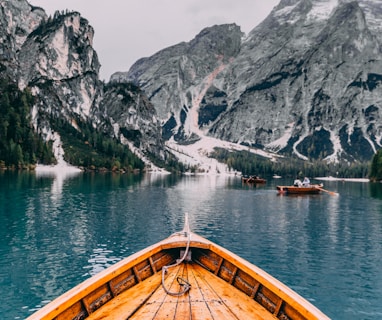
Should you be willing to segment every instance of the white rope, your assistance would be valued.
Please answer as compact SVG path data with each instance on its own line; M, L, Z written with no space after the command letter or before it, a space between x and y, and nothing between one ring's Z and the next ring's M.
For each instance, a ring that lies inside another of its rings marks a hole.
M177 259L176 263L171 265L163 266L162 271L162 284L163 288L167 294L174 296L180 296L184 294L188 291L190 290L191 286L189 282L183 278L177 276L177 280L180 286L184 286L183 290L178 292L172 292L167 289L165 285L165 274L167 274L168 269L177 266L183 262L187 256L189 251L191 234L189 230L188 221L188 216L186 213L185 222L185 226L182 232L175 233L174 236L183 234L188 237L187 238L187 243L185 252L181 259Z

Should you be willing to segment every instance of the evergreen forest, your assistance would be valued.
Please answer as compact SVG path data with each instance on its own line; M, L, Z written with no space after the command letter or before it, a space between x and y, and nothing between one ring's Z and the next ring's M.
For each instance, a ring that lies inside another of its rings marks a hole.
M58 132L61 138L63 147L65 153L64 158L70 164L87 169L95 170L97 169L117 171L121 170L130 172L134 170L144 170L144 162L131 152L128 147L121 144L117 139L110 137L107 133L99 132L89 123L82 120L78 117L75 121L80 130L75 129L73 126L63 119L51 119L51 124L53 129Z
M0 78L0 168L8 167L19 168L23 168L34 165L38 162L42 164L51 164L56 162L52 150L52 145L43 141L39 135L35 131L32 125L31 118L31 107L34 101L32 94L27 89L20 91L16 85L6 79Z
M22 169L33 168L37 163L47 165L56 163L52 148L52 142L45 142L40 135L36 133L32 125L31 112L35 100L28 88L23 91L19 90L16 84L5 78L0 78L0 168L13 168ZM66 120L50 118L49 121L53 129L59 133L62 141L62 146L65 152L64 160L73 165L88 169L123 170L130 171L144 169L144 163L126 147L111 137L107 133L99 132L90 124L79 119L75 119L80 131L71 126ZM49 118L49 114L44 117Z
M371 163L370 174L370 180L375 181L382 181L382 149L380 149L374 156Z
M55 164L56 160L52 148L52 142L45 142L32 126L31 109L35 102L34 98L29 90L20 91L16 84L5 78L0 78L0 168L33 168L37 163L44 164ZM60 134L63 148L65 153L64 158L70 164L92 170L118 170L129 171L145 169L143 161L133 154L129 149L107 133L96 130L91 124L84 121L78 117L75 121L80 131L76 129L64 119L49 119L52 128ZM258 175L263 176L276 174L284 176L300 177L305 176L313 177L325 176L361 178L370 177L371 180L378 181L382 180L382 150L378 151L370 162L348 164L344 163L334 164L329 164L323 161L305 161L295 158L280 158L276 163L248 151L234 152L217 148L210 156L221 162L226 163L229 169L238 171L245 175ZM187 168L169 155L166 161L155 159L154 156L146 155L157 165L173 172L183 172L191 169L196 172L197 168Z
M329 176L347 178L364 178L368 177L370 162L348 164L344 163L333 164L329 164L322 160L308 161L304 161L300 159L291 157L285 158L279 158L276 163L267 158L252 153L248 151L230 151L223 149L215 148L215 151L210 155L217 160L226 163L229 169L238 171L245 175L252 175L267 176L276 174L288 177L302 177L306 176L311 177L320 177Z

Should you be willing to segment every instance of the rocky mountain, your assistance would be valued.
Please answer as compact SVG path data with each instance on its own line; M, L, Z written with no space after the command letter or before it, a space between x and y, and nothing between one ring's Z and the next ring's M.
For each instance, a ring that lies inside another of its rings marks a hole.
M80 123L88 123L97 130L112 138L116 138L149 163L148 158L156 158L162 161L165 156L160 124L156 118L156 111L140 89L130 85L104 85L99 79L100 62L93 47L94 30L78 12L56 12L53 17L48 17L43 9L32 6L25 0L10 1L0 0L0 66L1 78L6 78L17 83L20 90L27 88L32 92L36 102L32 111L32 121L35 128L46 140L54 139L57 135L53 124L62 121L69 123L76 131L81 132Z
M0 79L7 79L16 84L20 90L26 89L35 97L30 119L36 131L47 141L59 139L58 126L64 122L67 131L68 126L87 139L93 135L93 142L83 141L88 145L95 144L98 133L117 140L150 165L154 160L163 164L174 155L186 164L220 172L226 168L207 156L217 146L230 150L248 150L272 159L291 156L306 160L323 159L329 162L357 162L367 160L381 147L382 70L381 55L382 8L377 0L281 0L266 19L246 36L235 23L204 28L191 42L183 42L162 50L150 57L138 60L129 71L115 73L107 85L99 80L100 63L92 44L95 31L78 12L57 12L49 18L43 9L32 6L25 0L10 1L0 0ZM89 126L97 133L89 133Z
M173 146L189 145L208 137L256 148L272 154L293 155L303 159L323 159L334 162L343 161L350 162L368 160L381 147L382 121L382 54L382 8L379 0L281 0L266 19L245 37L235 24L209 27L203 30L191 41L164 49L152 56L138 60L128 72L117 72L110 78L113 83L134 83L142 88L157 111L157 116L163 127L163 137Z

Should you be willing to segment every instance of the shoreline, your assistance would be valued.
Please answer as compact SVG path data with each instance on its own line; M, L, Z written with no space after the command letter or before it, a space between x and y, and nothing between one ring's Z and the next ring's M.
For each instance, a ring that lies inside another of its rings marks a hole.
M60 164L56 165L36 165L35 169L33 170L37 173L53 173L57 172L61 173L65 172L66 173L79 173L84 171L79 168L74 166L72 166L65 164Z
M328 177L317 177L313 178L316 180L329 181L339 181L356 182L370 182L370 179L368 178L338 178L330 176Z

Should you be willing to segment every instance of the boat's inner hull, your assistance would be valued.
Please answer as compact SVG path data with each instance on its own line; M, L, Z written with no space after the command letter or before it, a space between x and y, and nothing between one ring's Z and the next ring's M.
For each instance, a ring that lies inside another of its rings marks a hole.
M184 280L191 284L191 289L185 294L178 297L166 294L162 285L162 275L161 271L164 266L175 263L181 255L184 248L171 248L158 251L146 256L143 260L137 260L135 264L96 288L52 318L59 320L64 319L198 319L247 319L249 314L253 319L308 319L291 305L248 273L242 270L238 264L206 248L191 247L191 253L192 261L183 263L176 267L170 268L165 278L166 287L171 291L183 290L180 284Z
M107 304L102 308L93 313L90 319L247 319L249 312L256 319L275 319L267 310L242 292L236 289L229 288L225 282L214 275L198 264L192 262L190 263L183 263L170 271L166 278L165 283L167 289L176 292L182 289L177 279L181 278L187 280L191 287L190 291L183 295L179 296L167 295L161 283L161 275L158 273L134 287L118 296L113 303Z

